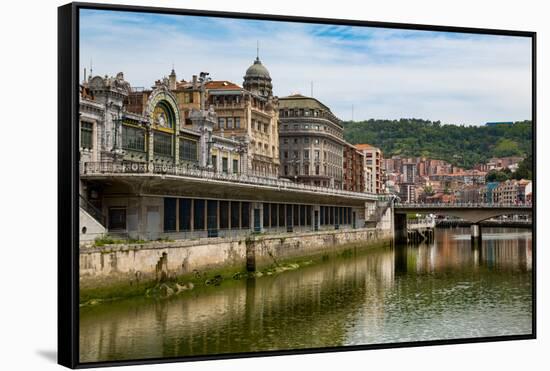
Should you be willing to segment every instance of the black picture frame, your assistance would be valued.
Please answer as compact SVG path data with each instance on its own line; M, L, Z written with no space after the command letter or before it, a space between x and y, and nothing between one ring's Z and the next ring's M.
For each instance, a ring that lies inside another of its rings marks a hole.
M536 289L537 266L536 197L536 169L533 173L532 286L533 307L532 312L532 333L525 335L507 335L503 336L363 345L338 347L267 351L183 357L127 360L87 363L79 363L79 227L78 214L79 210L78 191L79 172L78 127L79 85L79 10L84 9L106 10L201 16L309 23L343 25L416 30L439 31L494 35L527 37L531 39L532 51L532 111L533 133L532 149L534 170L536 167L537 87L536 58L536 32L492 29L381 22L290 16L167 8L87 3L69 3L58 8L58 363L69 368L81 368L209 360L332 352L471 343L536 339L537 310Z

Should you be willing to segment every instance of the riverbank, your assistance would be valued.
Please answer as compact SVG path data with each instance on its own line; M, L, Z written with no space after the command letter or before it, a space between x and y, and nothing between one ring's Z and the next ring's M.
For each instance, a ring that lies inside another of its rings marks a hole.
M275 235L253 235L244 240L213 239L109 245L97 247L81 247L80 256L80 305L89 305L116 299L140 296L166 297L229 283L233 280L277 274L329 259L333 256L352 255L368 249L388 245L391 240L391 235L374 229L357 229Z

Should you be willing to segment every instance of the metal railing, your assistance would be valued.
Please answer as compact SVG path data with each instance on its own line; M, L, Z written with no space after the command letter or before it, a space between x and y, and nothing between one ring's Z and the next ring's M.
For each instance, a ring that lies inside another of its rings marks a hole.
M186 165L157 164L151 163L123 162L85 162L82 175L100 175L133 174L169 175L204 179L217 180L246 184L250 184L274 187L280 190L300 190L332 195L345 196L373 200L377 200L381 198L379 195L373 193L359 192L355 192L332 188L316 186L282 180L278 178L261 173L248 172L244 174L242 173L229 173L192 166Z
M529 209L533 208L531 203L395 203L395 208L409 208L413 209L422 208L430 209L435 208L508 208Z
M102 212L81 195L79 193L79 206L89 214L95 219L102 225L104 226L106 225L105 220L106 219Z

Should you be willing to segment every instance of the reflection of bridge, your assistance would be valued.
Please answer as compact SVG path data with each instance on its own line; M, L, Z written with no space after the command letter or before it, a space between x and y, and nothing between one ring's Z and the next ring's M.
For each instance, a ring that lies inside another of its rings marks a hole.
M443 216L452 216L457 217L472 223L471 228L472 238L481 239L481 231L479 223L484 220L504 215L532 215L532 205L528 204L473 204L469 203L439 204L396 204L394 205L395 221L395 231L396 239L402 239L407 229L407 223L406 214L410 213L421 214L433 214Z

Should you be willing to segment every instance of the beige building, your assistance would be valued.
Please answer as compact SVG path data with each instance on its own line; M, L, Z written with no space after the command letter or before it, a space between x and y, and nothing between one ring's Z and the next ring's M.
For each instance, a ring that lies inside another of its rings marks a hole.
M346 143L343 138L343 127L340 119L336 117L326 105L314 98L296 94L286 97L279 98L279 111L280 127L279 132L280 142L281 176L301 183L343 189L343 165L344 147Z
M368 144L356 144L355 146L358 150L362 151L365 155L365 167L369 169L372 175L371 180L371 184L366 186L367 190L375 193L379 194L384 192L383 183L383 157L382 152L380 149Z
M207 104L214 108L218 118L218 122L214 129L216 135L228 138L233 138L242 142L247 154L247 173L271 177L277 177L279 173L279 150L277 98L272 95L271 79L268 71L257 58L252 66L248 68L244 77L244 88L228 81L211 81L206 84Z

